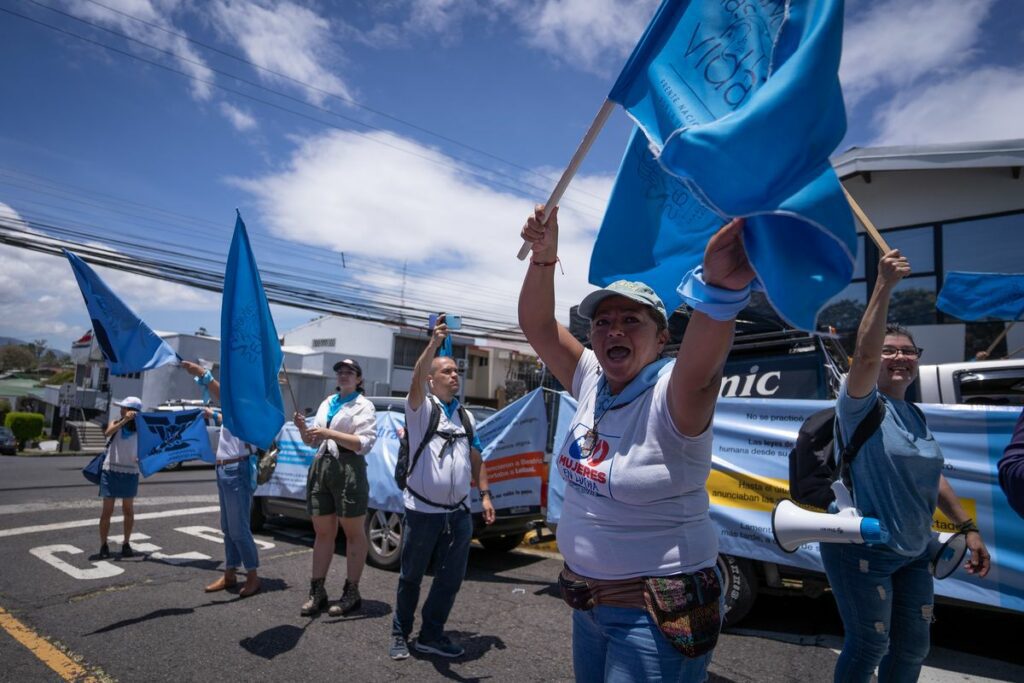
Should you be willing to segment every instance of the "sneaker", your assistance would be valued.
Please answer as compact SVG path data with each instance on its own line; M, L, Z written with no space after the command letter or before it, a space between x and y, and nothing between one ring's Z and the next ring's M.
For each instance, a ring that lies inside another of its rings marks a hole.
M414 647L419 652L439 655L445 657L452 658L461 657L464 653L464 649L454 643L446 636L442 635L437 640L424 642L421 638L417 640Z
M129 558L134 556L134 552L129 542L123 542L121 553L122 558Z
M394 635L392 638L389 650L389 655L392 660L400 660L408 658L410 655L408 648L406 639L400 635Z
M99 559L107 559L111 556L108 544L104 542L101 546L99 553Z
M351 584L347 579L344 586L343 594L340 600L329 608L328 615L332 617L338 617L346 615L360 608L361 606L361 597L358 590L358 585Z

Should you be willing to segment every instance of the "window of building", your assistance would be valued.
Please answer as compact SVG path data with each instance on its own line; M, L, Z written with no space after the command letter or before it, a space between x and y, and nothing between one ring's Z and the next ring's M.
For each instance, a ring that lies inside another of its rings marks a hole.
M1021 260L1019 250L1010 245L1018 245L1024 230L1024 212L999 216L971 219L943 224L941 236L944 272L955 271L1004 273L1021 273Z
M394 341L393 360L393 366L401 368L413 368L420 355L426 347L428 342L427 338L414 338L397 336ZM467 345L453 345L453 357L456 361L467 358Z
M336 338L318 338L312 340L312 348L322 348L327 347L332 348L336 346Z

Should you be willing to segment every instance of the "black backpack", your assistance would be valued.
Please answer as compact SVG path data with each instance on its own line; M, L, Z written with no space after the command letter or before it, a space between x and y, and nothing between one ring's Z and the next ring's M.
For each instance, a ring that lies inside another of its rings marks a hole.
M832 483L841 477L850 486L847 474L849 468L861 447L878 430L885 415L885 404L879 399L870 413L864 417L855 430L850 443L844 446L840 443L839 468L833 458L833 441L840 436L835 427L836 416L834 407L826 408L811 415L801 425L796 443L789 455L789 481L791 498L798 503L825 510L836 499L831 487Z
M408 430L403 428L399 441L399 447L394 474L395 481L400 490L407 490L416 498L431 505L448 509L456 509L462 506L462 501L455 505L447 505L434 502L424 497L408 486L408 478L418 461L424 449L438 433L441 414L441 409L433 400L427 397L431 404L431 411L426 432L410 462ZM468 413L460 403L457 409L468 442L471 447L474 439L474 430L473 423ZM445 440L451 443L463 436L454 434L444 434Z

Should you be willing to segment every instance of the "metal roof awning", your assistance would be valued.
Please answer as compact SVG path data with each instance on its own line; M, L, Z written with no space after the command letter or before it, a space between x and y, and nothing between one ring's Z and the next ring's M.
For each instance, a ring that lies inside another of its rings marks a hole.
M946 170L970 168L1024 167L1024 139L1007 140L969 142L946 144L860 148L854 147L832 159L832 163L838 176L843 179L859 173L878 171L901 171L927 169L936 170Z

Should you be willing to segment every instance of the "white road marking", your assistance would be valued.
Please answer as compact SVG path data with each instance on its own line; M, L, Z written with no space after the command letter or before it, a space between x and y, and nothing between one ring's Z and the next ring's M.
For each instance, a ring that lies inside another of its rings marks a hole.
M185 534L193 536L217 543L224 544L224 534L220 529L204 526L189 526L177 528L175 530ZM254 542L260 549L267 550L274 548L275 544L254 537Z
M124 572L124 569L106 561L91 562L92 568L85 569L77 567L58 557L57 553L65 553L71 555L81 555L84 551L74 546L66 544L58 544L32 548L29 552L46 563L76 579L85 580L101 579L116 576Z
M66 522L13 528L0 530L0 538L67 529L93 526L99 523L99 519L90 519ZM190 508L137 514L133 517L137 521L142 520L194 515L220 512L220 505L196 508ZM123 522L123 516L115 516L110 519L112 523Z
M40 502L0 505L0 515L25 513L46 512L61 510L84 509L99 509L102 505L102 498L91 498L65 501ZM219 503L217 494L201 495L167 496L141 497L135 499L135 507L147 507L163 505L199 504L208 503Z
M150 536L139 533L132 533L131 538L133 550L147 555L147 559L159 561L174 565L180 565L199 560L211 560L210 556L196 551L192 551L170 555L161 552L162 548L154 544L144 542ZM112 539L112 543L119 545L123 543L123 535Z

